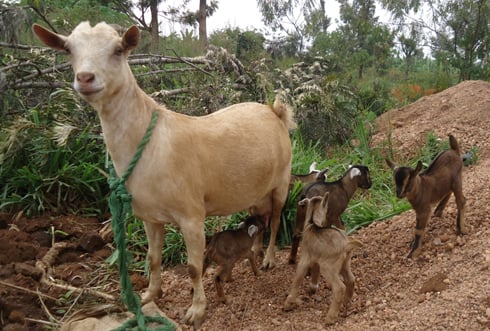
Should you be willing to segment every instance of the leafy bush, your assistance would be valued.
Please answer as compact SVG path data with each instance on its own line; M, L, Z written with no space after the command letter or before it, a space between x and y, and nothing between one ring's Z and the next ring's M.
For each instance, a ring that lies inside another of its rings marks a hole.
M18 116L2 131L0 149L0 181L4 184L1 194L0 210L12 212L23 210L29 217L40 213L98 215L105 214L107 210L105 199L108 193L108 187L104 170L105 147L99 132L100 128L91 124L80 127L75 126L86 120L84 115L67 118L66 113L69 109L59 109L69 105L81 107L71 92L65 94L58 92L53 98L61 97L66 103L53 103L42 109L31 109L23 116ZM55 117L52 112L57 112Z

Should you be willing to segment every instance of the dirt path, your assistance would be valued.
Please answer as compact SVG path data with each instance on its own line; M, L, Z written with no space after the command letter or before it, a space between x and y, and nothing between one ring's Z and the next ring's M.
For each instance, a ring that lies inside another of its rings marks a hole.
M414 261L406 258L413 233L415 214L410 211L386 221L370 225L353 235L366 245L353 256L352 266L357 282L353 303L346 316L333 326L326 327L322 321L330 301L330 290L322 282L316 296L306 296L306 281L303 287L303 305L290 312L283 312L282 307L296 267L287 264L288 250L278 251L278 267L254 277L247 263L240 263L233 271L235 281L225 284L225 290L231 299L228 305L218 304L210 269L204 282L208 299L207 317L202 326L203 330L452 330L490 330L490 138L490 83L478 81L467 81L437 94L423 98L410 105L383 115L379 120L379 131L373 138L372 145L383 148L388 132L397 151L395 157L405 158L425 143L426 134L431 131L444 140L449 132L456 136L463 151L476 146L479 150L478 163L464 169L464 192L467 198L467 223L471 229L470 234L462 237L455 235L455 205L452 197L442 218L431 218L428 228L422 255ZM11 216L0 215L0 280L62 299L65 291L39 284L39 275L33 267L36 258L41 258L48 250L52 237L45 231L51 227L68 236L57 235L57 241L69 241L73 247L64 251L57 260L53 275L76 286L106 284L101 290L117 296L117 282L102 278L110 274L102 262L111 253L96 231L101 227L96 220L67 217L12 220ZM45 303L55 318L62 319L69 307L63 299L57 301L0 284L0 330L43 330L43 325L38 320L49 320L40 301ZM182 266L162 272L166 295L156 302L163 311L176 321L181 321L191 300L191 285ZM144 287L146 282L143 277L133 276L137 289ZM94 300L80 296L78 304L94 304ZM184 330L192 329L183 325Z

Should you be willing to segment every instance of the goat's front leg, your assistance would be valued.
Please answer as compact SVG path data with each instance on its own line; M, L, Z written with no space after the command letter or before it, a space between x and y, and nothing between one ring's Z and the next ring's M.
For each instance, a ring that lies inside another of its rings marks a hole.
M299 288L301 285L303 280L307 273L310 266L309 258L302 255L300 258L294 278L292 283L291 288L284 305L284 311L288 311L293 309L295 305L299 305L302 301L298 298Z
M290 255L288 260L289 264L295 264L299 245L300 244L302 232L304 227L305 213L305 207L298 204L297 207L297 211L296 215L295 224L291 246Z
M203 222L204 216L201 218L193 218L187 219L179 224L184 237L184 240L187 248L188 260L188 271L193 284L193 298L191 307L188 309L183 321L189 324L193 323L194 329L199 329L205 315L206 303L206 298L202 281L202 272L204 255L205 243L204 224Z
M416 226L414 230L414 238L411 245L411 250L408 256L409 258L416 257L421 253L421 249L427 223L430 216L430 207L420 212L416 212Z
M251 250L249 253L248 258L249 262L251 265L252 270L255 276L258 276L259 274L259 272L256 263L256 257L254 251Z
M164 241L165 231L163 224L157 223L143 222L145 231L148 239L148 254L150 273L149 287L142 296L142 303L144 304L162 296L161 285L161 270L162 254L161 254Z

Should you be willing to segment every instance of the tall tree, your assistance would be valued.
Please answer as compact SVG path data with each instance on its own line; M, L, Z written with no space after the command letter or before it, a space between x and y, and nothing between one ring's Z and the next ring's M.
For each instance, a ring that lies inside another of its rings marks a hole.
M390 30L379 22L379 20L375 13L376 8L374 0L339 0L340 6L340 24L338 31L342 36L343 45L341 46L344 51L343 55L357 67L358 77L362 78L367 67L374 65L378 71L383 67L390 53L393 42L393 36Z
M488 56L490 49L489 43L490 23L490 0L451 0L449 1L439 1L439 6L435 12L434 21L438 23L439 27L433 39L433 44L437 56L447 59L451 65L459 70L459 80L465 80L475 78L482 78L479 73L484 66L488 66Z
M330 19L326 13L326 5L325 0L256 0L262 16L262 20L266 26L270 27L273 32L277 32L283 35L281 38L283 44L294 42L296 44L287 46L296 48L296 55L304 50L307 44L321 33L325 33L330 25Z
M410 25L410 30L407 32L402 32L398 37L399 46L404 58L405 64L405 80L408 80L410 71L414 64L415 58L418 56L422 56L423 52L420 46L421 33L420 28L417 24L414 23Z

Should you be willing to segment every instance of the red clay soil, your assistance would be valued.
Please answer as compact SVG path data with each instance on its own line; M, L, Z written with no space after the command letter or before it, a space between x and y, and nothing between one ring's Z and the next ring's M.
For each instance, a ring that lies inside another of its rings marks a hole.
M307 295L307 279L303 284L301 292L303 304L287 313L282 308L296 267L287 263L288 250L279 250L277 267L254 277L247 261L237 264L233 272L234 281L225 284L225 291L231 301L226 305L218 302L213 282L213 269L209 268L204 280L208 303L206 320L202 325L203 330L450 330L490 330L490 139L490 84L482 81L467 81L434 95L427 96L408 106L388 112L379 118L377 131L372 140L372 146L387 152L387 133L395 149L394 162L401 162L424 144L428 133L432 132L443 140L450 132L457 138L463 151L477 147L479 159L476 164L464 168L464 192L467 198L466 215L470 233L464 236L455 235L456 208L452 197L441 219L433 216L429 223L421 256L415 259L407 259L415 221L414 211L408 211L387 221L372 224L351 235L365 244L352 258L352 268L357 281L352 305L336 324L328 326L323 322L331 297L330 289L322 281L316 295ZM0 214L0 330L47 330L50 318L61 322L72 312L82 307L104 303L104 299L85 294L66 297L67 291L40 282L41 274L35 263L44 257L53 241L66 243L50 269L54 282L63 281L77 287L96 287L99 291L118 297L117 273L103 262L111 252L111 245L97 232L103 227L97 220L72 216L29 219ZM180 323L191 301L191 283L183 266L162 271L164 296L155 303L171 318ZM136 273L132 278L136 289L141 290L148 281ZM189 326L182 325L183 330L192 330ZM73 298L78 299L72 307Z

